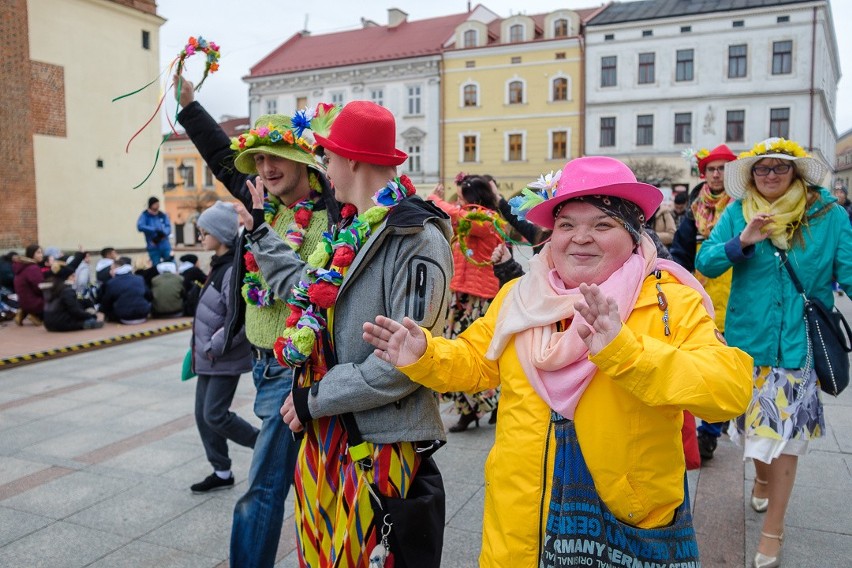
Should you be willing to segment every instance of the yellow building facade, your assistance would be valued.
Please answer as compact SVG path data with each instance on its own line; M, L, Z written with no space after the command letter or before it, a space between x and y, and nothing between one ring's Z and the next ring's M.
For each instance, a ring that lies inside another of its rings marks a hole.
M146 208L149 195L162 196L161 169L156 168L146 184L136 190L132 188L144 179L154 164L154 157L161 138L158 127L149 127L134 140L129 152L125 152L126 143L156 109L159 93L156 86L114 103L110 99L145 85L159 74L159 29L165 20L155 14L156 5L153 1L138 2L139 8L129 2L102 0L28 0L27 9L30 59L50 78L35 94L35 98L48 97L55 103L51 110L62 109L50 119L57 127L33 135L38 236L41 246L55 246L69 252L81 246L94 251L108 245L124 250L145 247L144 236L136 230L137 217Z
M580 37L581 15L569 9L535 16L518 15L488 22L467 21L458 26L453 42L444 53L442 85L443 120L442 125L442 181L450 189L458 172L493 175L505 197L514 195L541 174L561 169L567 161L582 154L583 133L582 128L583 61Z

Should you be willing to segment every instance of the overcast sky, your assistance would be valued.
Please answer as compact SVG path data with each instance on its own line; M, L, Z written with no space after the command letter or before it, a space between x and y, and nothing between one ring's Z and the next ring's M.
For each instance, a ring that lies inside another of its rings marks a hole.
M217 118L225 115L248 116L248 85L241 79L249 73L249 69L296 32L306 28L316 35L359 28L361 16L383 25L387 23L387 8L396 7L408 13L409 21L465 12L469 3L464 0L393 0L379 1L327 0L320 2L296 2L281 0L158 0L158 13L168 20L160 29L160 49L163 68L181 51L188 37L200 35L221 45L220 70L209 77L196 98ZM839 135L852 127L852 35L843 30L842 22L852 22L852 0L833 0L832 6L841 64L842 76L838 86L837 130ZM560 8L587 8L603 4L598 0L482 0L482 4L504 18L519 11L519 5L527 15L548 12ZM187 60L187 77L198 80L203 70L203 60L198 56ZM169 113L174 114L174 98L169 96Z

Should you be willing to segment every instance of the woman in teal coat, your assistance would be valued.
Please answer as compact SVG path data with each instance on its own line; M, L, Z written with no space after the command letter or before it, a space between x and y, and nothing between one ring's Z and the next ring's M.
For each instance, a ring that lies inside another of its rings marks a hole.
M824 418L815 371L805 368L808 349L803 302L782 262L783 250L808 295L819 298L826 306L833 306L832 282L836 279L847 292L852 288L852 230L845 212L827 190L819 186L829 169L792 141L775 138L757 144L725 167L725 190L737 201L728 206L696 257L696 269L713 279L733 266L733 277L727 312L725 340L754 357L753 396L747 413L738 420L738 431L745 436L744 457L754 459L756 474L751 503L756 512L766 512L754 567L766 568L780 565L785 513L794 482L798 456L806 454L808 440L823 435Z

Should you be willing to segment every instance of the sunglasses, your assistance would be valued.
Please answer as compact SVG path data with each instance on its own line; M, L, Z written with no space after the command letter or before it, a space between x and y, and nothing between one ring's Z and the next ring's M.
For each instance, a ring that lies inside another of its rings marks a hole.
M772 167L766 166L756 166L752 168L752 173L756 176L762 177L767 176L771 172L777 175L782 175L786 174L791 170L793 166L789 164L779 164Z

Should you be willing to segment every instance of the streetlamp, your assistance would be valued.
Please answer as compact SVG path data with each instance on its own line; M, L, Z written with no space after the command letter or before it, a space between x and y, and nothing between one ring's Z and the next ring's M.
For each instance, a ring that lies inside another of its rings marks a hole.
M180 182L176 182L172 179L163 184L163 190L166 191L174 189L177 187L185 185L186 179L190 172L192 168L181 161L180 165L176 168L181 180Z

